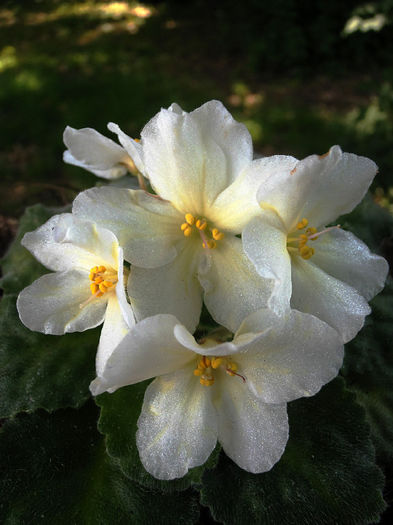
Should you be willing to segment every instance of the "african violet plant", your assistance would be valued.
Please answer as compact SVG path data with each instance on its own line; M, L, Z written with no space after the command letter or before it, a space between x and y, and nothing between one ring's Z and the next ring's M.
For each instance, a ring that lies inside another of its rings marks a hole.
M174 522L193 523L198 520L197 496L219 522L292 523L325 523L367 523L377 519L384 506L381 494L383 478L375 460L369 425L380 456L387 440L379 439L379 429L391 432L390 411L376 415L361 384L368 350L363 332L358 337L363 355L349 347L343 371L346 381L336 378L343 364L344 344L354 339L371 311L368 302L384 288L388 263L342 226L362 224L361 220L336 225L337 218L352 211L363 198L378 169L373 161L332 148L324 156L313 155L302 160L280 155L253 160L252 140L245 126L235 121L221 103L212 100L188 114L176 104L160 111L142 130L140 141L131 139L113 122L107 127L118 136L120 145L91 129L66 128L64 160L110 180L131 173L137 176L140 190L105 185L83 191L75 200L71 210L29 209L20 231L21 244L52 274L37 264L16 241L4 260L2 323L7 332L2 353L8 357L2 390L5 394L1 415L7 418L25 410L33 414L13 417L4 425L0 450L13 458L3 489L11 493L11 504L0 504L6 523L35 519L64 523ZM43 506L41 490L47 490L53 501L69 487L76 491L83 486L87 496ZM91 402L84 405L89 381L95 352L95 377L89 389L101 411L98 428L106 443L95 430L96 412ZM21 507L14 504L37 477L40 484ZM59 454L66 469L40 465ZM376 385L381 380L380 371L370 368L367 379ZM22 444L29 436L34 445L28 457ZM25 463L30 464L22 480L14 473ZM84 469L76 468L75 457L83 457ZM15 297L19 318L32 333L16 322ZM102 324L97 348L97 331L83 333ZM391 359L382 347L379 360ZM386 323L390 303L381 311ZM377 318L366 329L377 330Z

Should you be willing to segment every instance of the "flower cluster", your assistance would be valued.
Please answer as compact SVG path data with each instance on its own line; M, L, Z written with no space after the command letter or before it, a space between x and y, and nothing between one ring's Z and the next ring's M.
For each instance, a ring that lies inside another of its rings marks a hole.
M191 468L205 463L218 441L228 456L244 469L257 474L268 470L280 459L288 440L287 401L314 394L339 373L343 357L343 345L357 335L370 311L368 301L383 288L388 268L385 259L371 253L365 244L334 222L338 216L349 212L361 201L378 169L372 160L343 152L334 145L327 154L299 160L289 156L273 156L253 160L252 140L245 126L235 121L219 101L210 101L189 114L175 104L159 112L143 129L140 140L130 138L113 122L107 127L117 135L120 145L91 129L66 128L64 160L110 180L130 172L137 175L141 189L127 189L109 185L85 190L74 200L72 212L54 216L36 231L26 234L22 242L44 266L55 272L44 275L20 293L17 304L21 320L28 328L48 334L82 331L103 324L96 360L96 378L89 387L94 396L155 377L146 390L136 438L142 464L154 477L167 480L183 476ZM209 330L198 325L203 303L218 326Z

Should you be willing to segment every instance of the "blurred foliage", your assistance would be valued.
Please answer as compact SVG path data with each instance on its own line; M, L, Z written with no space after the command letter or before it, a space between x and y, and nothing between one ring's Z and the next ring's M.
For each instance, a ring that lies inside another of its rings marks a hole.
M20 2L5 0L0 4L0 112L2 127L0 146L0 174L8 189L0 213L14 217L21 215L25 206L40 201L50 205L63 205L71 201L77 192L96 183L95 176L62 163L62 132L67 124L77 128L89 126L109 135L105 128L106 122L115 121L132 135L138 136L141 128L160 108L176 101L189 110L212 98L221 99L237 119L244 121L252 134L257 151L262 154L289 153L302 157L315 152L323 153L336 142L346 149L372 158L380 165L377 199L389 209L391 202L393 151L391 145L393 121L393 95L392 38L393 0L363 2L352 0L345 2L317 0L253 0L213 2L198 0L188 3L178 0L154 1L144 4L133 1L83 0L27 0Z

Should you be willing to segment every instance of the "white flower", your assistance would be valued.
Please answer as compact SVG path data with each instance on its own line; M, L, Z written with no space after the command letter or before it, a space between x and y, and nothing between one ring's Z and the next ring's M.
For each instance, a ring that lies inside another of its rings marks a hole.
M69 332L82 331L95 327L104 322L97 355L97 370L99 374L111 351L135 323L133 314L125 293L122 249L113 233L90 222L79 219L70 214L60 214L52 217L35 231L25 234L22 243L38 260L48 268L56 272L43 275L20 293L17 302L20 319L30 329L48 334L59 335Z
M338 146L333 146L325 156L313 155L301 161L294 161L292 167L270 178L260 187L257 196L262 212L245 227L242 237L244 250L261 276L275 279L276 284L268 305L279 313L290 307L318 316L337 330L346 342L353 338L363 325L365 316L370 313L368 301L383 288L388 269L387 263L383 258L371 253L365 244L351 234L338 227L326 227L340 215L350 212L364 196L377 170L376 164L369 159L342 152Z
M113 352L106 364L100 378L95 379L90 387L94 395L158 376L146 390L136 438L141 460L146 470L158 479L172 479L185 475L189 469L204 463L212 452L218 440L229 457L245 470L255 473L267 471L279 460L285 448L288 437L286 402L300 397L313 395L327 382L337 375L343 359L343 347L341 339L335 330L313 316L294 311L289 312L285 318L279 318L271 310L260 310L248 316L235 335L233 341L221 343L207 339L200 345L172 315L159 315L143 320L134 327Z
M93 129L89 128L85 128L78 130L67 126L64 132L63 137L64 142L68 149L63 153L63 160L67 163L81 167L91 172L99 177L107 179L116 179L135 169L134 164L124 148L104 136Z
M96 221L115 233L124 249L125 259L135 266L131 272L128 290L138 320L158 313L170 313L179 318L193 332L199 318L203 296L207 307L217 322L235 331L247 314L265 306L271 291L271 282L260 277L244 253L238 235L250 219L260 212L256 197L257 188L268 175L273 175L294 164L292 157L277 156L253 161L251 138L245 126L235 121L220 102L211 101L190 113L183 112L175 103L168 110L163 109L143 128L140 144L129 138L114 124L108 126L113 131L117 131L121 143L133 159L139 171L147 178L159 197L139 191L121 190L114 188L93 188L79 195L74 202L73 212L78 216Z

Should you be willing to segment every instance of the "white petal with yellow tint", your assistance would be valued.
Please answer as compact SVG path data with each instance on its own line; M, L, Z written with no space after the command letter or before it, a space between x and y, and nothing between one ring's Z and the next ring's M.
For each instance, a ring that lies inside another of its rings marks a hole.
M123 132L117 124L110 122L107 127L110 131L117 134L119 141L127 152L130 157L138 170L144 175L146 175L142 158L142 144L128 136L127 134Z
M218 439L227 455L238 465L245 470L252 473L261 473L270 470L283 454L288 438L288 424L286 404L265 404L250 391L247 385L238 377L220 377L220 392L214 399L214 405L217 410L218 426Z
M257 198L262 207L271 206L275 207L289 230L303 217L307 218L310 225L318 228L332 222L339 216L352 210L363 198L377 171L377 166L370 159L352 154L342 152L339 146L333 146L326 156L312 155L299 162L292 170L268 179L265 184L259 189Z
M99 177L106 179L117 179L123 176L128 172L127 167L123 164L115 164L114 166L107 169L101 169L93 168L89 165L83 161L79 161L73 157L70 151L66 150L63 154L63 161L69 164L77 166L87 170Z
M70 271L47 274L36 280L19 294L17 302L18 313L23 323L32 330L54 335L61 335L65 333L83 331L97 326L103 322L108 299L104 297L96 298L86 304L87 299L92 298L89 286L89 271L68 270Z
M128 292L137 321L161 313L175 315L192 333L198 324L202 306L202 289L196 274L198 263L199 251L194 243L185 245L176 258L171 262L158 268L148 269L132 266L128 282Z
M120 307L122 315L128 327L131 328L135 325L135 317L132 308L127 299L126 288L126 284L124 280L125 275L124 275L123 252L122 248L119 247L119 255L118 280L116 286L116 297Z
M216 445L217 437L217 416L211 400L209 388L203 387L193 373L193 367L189 366L158 378L150 384L146 390L141 414L138 421L138 430L136 436L136 441L142 464L148 472L158 479L169 480L182 477L192 468L203 464L208 458Z
M143 147L143 163L152 187L160 197L169 201L181 212L203 215L217 196L228 184L226 155L210 134L205 135L205 128L200 123L199 119L187 113L180 114L163 108L144 128L141 134Z
M76 216L94 221L114 232L124 250L124 256L126 260L138 266L153 268L167 263L173 260L177 253L176 244L182 237L180 225L185 219L171 204L145 192L111 187L102 187L87 190L78 195L73 204L73 212Z
M257 192L260 187L264 187L265 182L271 177L275 177L291 170L297 162L295 158L288 156L282 156L278 155L254 160L249 166L244 169L231 185L226 188L217 198L209 211L209 219L220 229L232 232L236 234L241 233L243 229L249 221L260 213L260 207L257 198Z
M89 170L93 169L105 171L110 170L115 167L122 167L118 165L128 163L129 157L125 149L120 146L110 139L104 136L91 128L75 129L71 127L67 126L63 135L63 140L68 149L64 159L68 163L75 164L74 160L81 166ZM124 169L124 174L128 170Z
M122 340L114 350L105 365L100 376L93 381L90 386L93 395L98 395L107 390L111 391L122 386L133 384L159 375L166 374L183 367L192 362L195 368L195 353L187 349L177 342L174 336L174 327L179 323L177 319L170 315L158 315L144 320L135 325Z
M258 275L253 265L243 251L241 239L229 236L218 242L217 248L210 250L205 250L205 259L199 267L198 276L204 291L204 301L209 311L217 323L221 324L234 333L248 314L266 306L273 287L273 281L265 279Z
M114 234L105 228L101 228L93 223L79 218L67 213L52 216L47 222L32 232L26 233L22 240L22 245L30 251L43 265L52 270L66 271L72 268L76 268L89 270L96 265L103 264L117 269L118 263L118 243Z
M245 374L248 387L265 403L284 403L301 397L315 395L324 384L336 377L342 364L344 353L342 339L334 329L319 319L311 315L292 310L282 318L277 317L274 327L250 344L245 351L236 356L236 362L239 366L240 373ZM265 317L272 318L268 310L262 310L253 314L253 322L262 326L266 324Z
M260 334L256 333L245 333L238 337L235 336L233 341L219 343L211 338L204 338L199 344L186 328L183 325L179 324L174 329L174 335L178 342L182 344L184 347L189 349L200 355L213 356L225 356L233 354L237 352L241 349L248 346L253 341L258 338Z
M315 253L311 261L317 266L330 275L350 285L363 295L367 300L371 300L375 295L381 291L384 286L389 267L387 261L383 258L370 252L369 248L359 239L351 233L340 229L334 229L321 236L311 244L315 248Z
M131 329L124 318L119 302L115 293L110 293L107 304L103 326L101 332L96 358L96 370L97 376L101 376L104 370L107 361L112 354L114 350Z
M292 262L292 290L291 307L298 310L315 315L337 330L343 338L344 343L352 339L363 326L365 316L369 314L371 310L365 299L351 286L329 275L313 264L312 260L304 260L298 256L294 256Z
M236 179L243 169L247 167L253 160L253 148L251 135L245 125L236 121L220 101L213 100L204 104L190 113L191 118L196 121L198 125L205 142L210 141L216 142L225 155L226 165L227 184L231 184Z
M253 218L243 231L242 235L242 239L244 251L254 266L259 275L264 278L273 280L274 286L272 293L268 301L267 305L278 314L283 314L289 307L292 289L291 278L291 260L287 248L287 234L281 219L273 209L262 210L258 217Z

